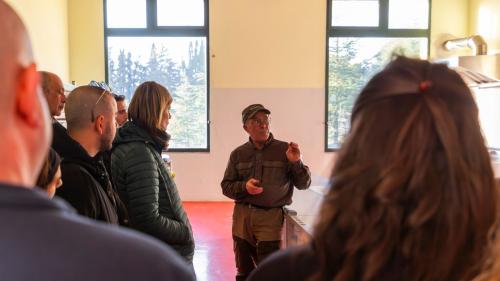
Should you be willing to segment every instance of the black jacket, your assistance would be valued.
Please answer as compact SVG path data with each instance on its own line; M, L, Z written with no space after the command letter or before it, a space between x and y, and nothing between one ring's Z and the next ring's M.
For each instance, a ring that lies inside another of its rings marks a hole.
M60 154L60 150L62 150L64 146L64 145L67 141L68 136L66 128L60 123L56 120L51 120L53 121L52 125L53 129L53 136L52 145L51 145L54 150Z
M65 140L58 147L58 152L63 159L61 165L61 169L63 185L56 191L56 195L66 200L82 215L98 220L104 221L113 224L126 224L127 220L126 216L126 212L118 196L112 186L102 160L102 155L98 154L94 157L90 157L84 148L77 142L68 135L66 135Z
M165 242L173 248L188 261L192 261L194 250L194 241L191 226L179 196L177 188L170 174L166 169L161 158L162 147L144 130L132 122L128 122L119 129L114 142L111 158L111 168L115 184L120 196L127 208L130 218L131 227L151 235Z

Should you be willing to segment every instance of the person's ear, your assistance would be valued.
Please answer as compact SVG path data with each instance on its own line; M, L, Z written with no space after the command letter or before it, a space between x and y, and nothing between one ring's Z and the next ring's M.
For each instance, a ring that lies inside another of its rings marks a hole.
M42 102L38 95L39 79L39 75L36 69L36 64L32 63L27 67L22 69L19 74L16 87L16 110L21 119L26 122L27 125L31 127L36 127L40 126L41 122L39 113L44 111L42 109L43 105L39 103Z
M248 128L246 124L243 124L243 129L247 132L249 132Z
M94 123L94 127L96 131L97 131L99 135L102 135L104 131L104 116L102 115L98 115Z

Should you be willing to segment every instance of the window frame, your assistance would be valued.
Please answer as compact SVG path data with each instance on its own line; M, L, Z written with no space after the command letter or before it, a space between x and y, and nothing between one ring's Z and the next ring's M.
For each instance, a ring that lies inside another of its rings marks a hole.
M207 134L207 148L169 148L169 152L210 152L210 69L210 64L209 47L210 43L209 30L209 0L203 0L204 4L204 26L158 26L157 19L157 0L146 0L146 28L107 28L107 0L103 0L104 28L104 47L105 69L105 81L109 84L108 69L108 38L113 36L120 37L206 37L206 86L207 114L206 118Z
M357 37L361 38L366 37L395 38L418 37L427 39L427 56L429 56L430 48L431 8L432 4L432 0L429 0L428 13L428 22L427 29L389 29L389 0L378 0L379 4L379 23L378 27L341 26L332 26L332 5L334 0L326 0L327 2L326 38L325 59L325 99L324 144L325 152L337 152L341 147L329 148L328 145L328 119L329 113L328 109L329 101L329 40L333 37Z

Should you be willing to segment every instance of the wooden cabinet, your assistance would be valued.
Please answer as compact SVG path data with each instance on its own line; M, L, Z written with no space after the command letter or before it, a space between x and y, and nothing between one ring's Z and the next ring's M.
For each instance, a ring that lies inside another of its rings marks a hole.
M306 224L302 221L296 216L293 216L289 214L285 214L284 231L284 248L292 246L305 244L309 242L311 238L311 236L305 228Z
M326 192L325 187L313 186L306 190L294 190L293 203L285 208L286 212L283 230L283 248L307 243L310 241L313 228L323 197L324 192Z

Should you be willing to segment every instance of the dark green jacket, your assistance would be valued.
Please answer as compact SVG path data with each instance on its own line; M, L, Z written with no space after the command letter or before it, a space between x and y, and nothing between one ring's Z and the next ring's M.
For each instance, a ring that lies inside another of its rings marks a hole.
M119 194L129 213L130 225L137 230L147 233L165 242L173 248L188 261L192 261L194 250L194 241L191 226L181 202L176 185L164 165L161 156L161 148L146 131L131 122L127 122L124 126L119 129L115 139L111 156L111 166L112 176Z

